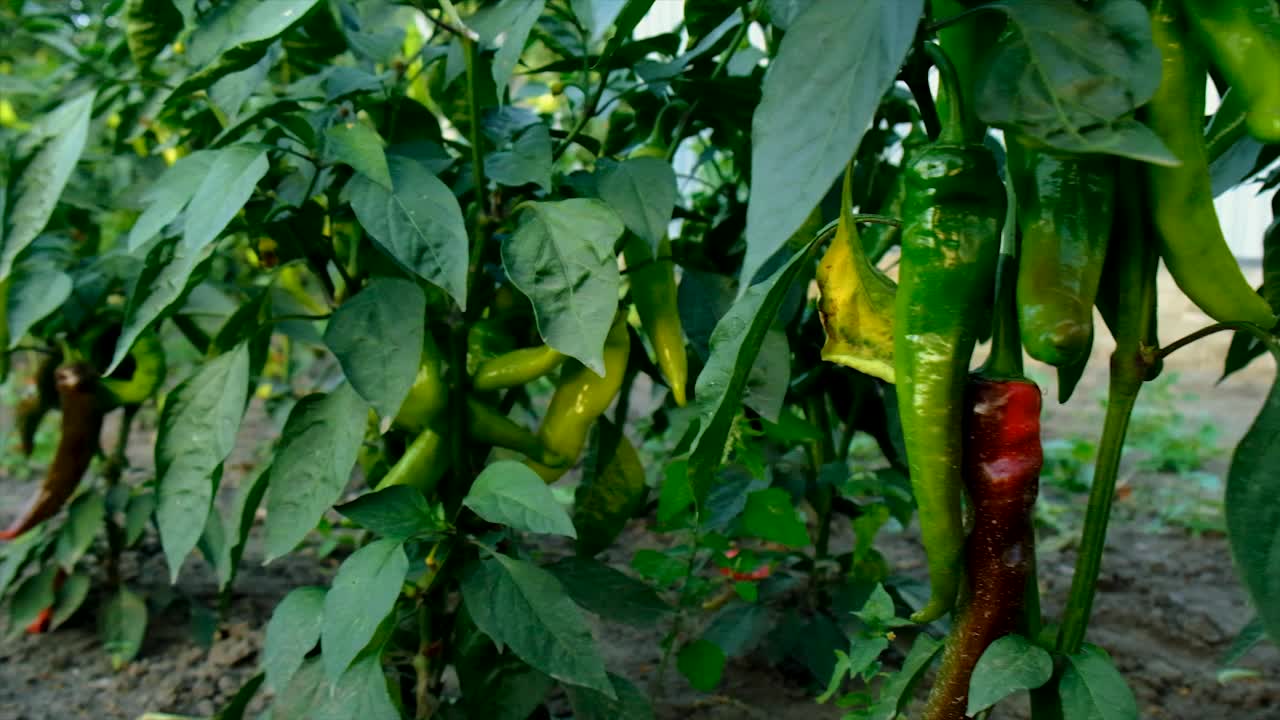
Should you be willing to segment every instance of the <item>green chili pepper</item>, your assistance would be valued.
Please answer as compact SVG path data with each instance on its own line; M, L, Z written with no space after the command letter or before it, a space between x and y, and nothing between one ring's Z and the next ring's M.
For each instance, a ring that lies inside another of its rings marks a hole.
M1241 93L1248 107L1246 122L1250 134L1262 142L1280 142L1280 85L1276 82L1280 74L1280 8L1274 0L1182 0L1196 37L1234 89Z
M408 446L403 454L380 481L375 489L379 490L396 485L407 485L415 488L426 494L430 494L449 466L449 456L444 444L445 436L432 429L425 429Z
M546 448L538 436L489 405L475 398L468 397L467 402L468 411L469 437L475 442L513 450L522 453L534 461L549 467L563 467L568 464L565 458Z
M544 344L533 347L517 349L483 361L478 364L471 384L475 390L485 392L521 386L538 378L547 375L562 364L566 356L548 345Z
M927 622L942 616L954 606L961 573L960 563L964 537L961 513L962 476L960 470L964 389L972 351L981 328L988 323L1002 225L1008 200L993 156L977 137L967 136L963 101L953 67L934 43L923 45L935 61L950 97L948 121L938 142L926 148L906 171L908 192L894 321L894 375L911 483L916 497L930 576L931 597L927 605L912 616L914 621Z
M678 406L685 406L688 374L685 340L677 304L677 289L669 241L664 235L658 247L658 256L654 257L645 240L630 232L623 251L628 267L631 293L641 324L653 347L657 362Z
M1163 77L1156 95L1146 107L1147 123L1181 159L1180 167L1148 166L1150 201L1160 241L1160 253L1173 279L1193 302L1217 321L1247 321L1269 329L1277 322L1268 303L1253 291L1226 243L1215 212L1203 130L1206 69L1198 50L1187 42L1186 18L1176 0L1155 0L1151 10L1153 38L1163 57ZM1269 83L1275 80L1262 70L1254 70Z
M409 392L398 411L393 423L395 427L414 433L420 433L433 423L447 404L448 396L448 388L443 378L442 357L429 330L424 336L424 342L417 374Z
M1031 357L1061 368L1088 354L1092 343L1092 310L1100 280L1111 228L1115 184L1110 161L1100 156L1071 156L1039 151L1026 146L1016 137L1008 143L1008 171L1017 199L1017 216L1021 237L1018 263L1017 304L1023 344Z
M564 459L564 467L551 467L531 460L528 464L548 483L553 482L564 474L580 455L590 430L596 419L607 410L621 388L630 350L630 337L624 317L620 312L615 319L607 337L604 351L605 373L603 378L574 359L566 362L537 435L544 448Z
M163 382L166 374L166 359L159 337L152 331L139 336L127 354L133 361L132 373L128 379L106 377L101 380L102 387L114 404L125 405L138 405L151 397Z

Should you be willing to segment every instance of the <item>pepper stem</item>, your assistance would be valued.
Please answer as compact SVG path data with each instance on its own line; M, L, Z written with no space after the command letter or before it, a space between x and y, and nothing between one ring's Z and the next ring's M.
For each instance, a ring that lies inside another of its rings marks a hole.
M939 72L941 88L947 93L947 101L946 105L947 117L944 123L938 140L945 144L962 144L979 141L977 137L971 137L967 129L978 124L968 122L967 109L967 100L963 97L962 88L957 71L943 49L934 42L923 42L923 49Z
M1024 375L1022 347L1016 308L1016 290L1017 256L1003 251L999 258L994 309L992 323L992 344L990 354L980 371L983 375L1003 379L1021 379Z

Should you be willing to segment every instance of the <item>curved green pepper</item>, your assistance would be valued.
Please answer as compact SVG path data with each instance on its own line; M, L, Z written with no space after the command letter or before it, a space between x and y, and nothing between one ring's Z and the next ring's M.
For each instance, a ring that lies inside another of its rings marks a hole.
M485 392L521 386L553 371L565 360L566 356L548 345L544 344L533 347L517 349L483 361L477 365L471 385L475 390Z
M1023 345L1033 358L1060 367L1076 362L1090 351L1092 343L1092 310L1101 277L1112 220L1115 184L1110 161L1100 156L1076 156L1060 155L1028 148L1015 137L1008 144L1008 169L1017 199L1017 218L1022 237L1018 256L1017 305Z
M1206 66L1196 49L1186 42L1186 20L1176 0L1155 0L1151 10L1153 38L1163 57L1163 75L1158 91L1146 108L1147 123L1182 160L1180 167L1147 166L1151 207L1160 242L1160 254L1174 280L1192 301L1216 321L1247 321L1269 329L1277 322L1268 303L1249 285L1225 240L1215 211L1203 130Z
M442 358L439 350L430 332L425 333L419 368L414 381L393 422L395 427L414 433L421 433L437 418L448 402L448 388L443 377Z
M1251 135L1262 142L1280 142L1280 85L1276 82L1280 74L1280 8L1274 0L1182 0L1197 38L1234 89L1242 94L1247 104L1246 124Z
M674 263L670 257L670 241L664 236L660 242L656 259L644 239L630 232L624 247L632 298L639 316L641 325L653 346L658 365L669 386L676 404L683 407L686 403L688 368L684 334L677 304L677 287L674 274Z
M550 467L562 468L568 464L566 459L546 447L538 436L489 405L475 398L467 397L469 436L474 442L517 451L525 455L532 460Z
M1001 231L1008 201L993 155L980 142L965 133L964 108L953 68L935 44L925 43L950 94L948 122L938 142L926 148L906 171L908 194L904 214L900 271L894 318L894 365L898 402L911 483L917 501L930 578L931 597L927 605L911 617L919 623L934 620L953 608L959 584L964 537L961 513L962 477L961 471L963 396L972 352L978 334L989 318Z
M589 432L596 419L608 409L621 388L630 350L630 337L624 317L620 312L616 317L607 337L604 350L605 374L603 378L575 360L566 362L537 435L544 448L564 459L564 467L552 467L530 460L527 464L549 483L561 477L580 455Z
M444 436L432 429L427 429L419 433L396 462L376 486L375 491L397 485L406 485L416 488L424 494L430 494L449 466L449 455L444 444Z
M128 379L108 377L101 379L101 386L115 404L124 405L133 405L140 404L150 397L162 384L166 374L166 359L160 340L154 332L147 332L140 336L129 350L128 355L133 361L133 373Z

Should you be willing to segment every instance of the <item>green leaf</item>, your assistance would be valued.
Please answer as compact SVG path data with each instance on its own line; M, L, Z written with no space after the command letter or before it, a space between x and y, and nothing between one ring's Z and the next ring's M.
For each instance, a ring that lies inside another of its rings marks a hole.
M354 177L348 186L351 204L359 221L380 249L406 270L443 289L465 310L469 245L461 210L451 190L418 161L393 154L386 157L393 187L390 191L361 174Z
M505 90L508 82L524 49L525 44L545 5L545 0L503 0L498 5L481 11L468 20L468 24L480 37L481 43L488 47L499 46L492 64L492 76L500 98Z
M765 335L754 363L749 374L743 398L743 404L760 414L766 421L777 422L780 418L791 377L791 353L786 331L774 326Z
M20 263L9 279L6 313L9 336L9 349L16 347L33 325L60 308L71 295L73 284L70 275L47 263Z
M373 637L378 626L393 609L408 570L408 559L399 539L379 539L358 550L342 563L324 600L321 636L322 654L326 675L332 680L338 679Z
M125 7L125 35L130 54L139 69L145 69L151 62L177 35L183 29L183 19L171 0L128 0Z
M484 468L474 482L463 503L482 518L496 524L506 525L515 530L576 537L576 530L567 512L543 480L527 466L520 462L506 460L493 463Z
M70 572L78 560L86 553L105 526L106 508L103 495L97 492L90 491L81 494L70 504L65 521L59 530L56 545L56 555L60 566Z
M723 651L713 643L704 639L698 639L682 647L677 656L677 667L695 689L705 692L711 692L719 685L726 662L726 657Z
M614 33L608 42L601 56L601 65L617 51L622 45L631 40L635 29L652 8L655 0L627 0L625 5L618 14Z
M366 288L342 304L333 314L324 335L325 343L338 359L351 386L372 405L387 427L395 416L414 382L422 353L426 312L426 296L415 283L397 278L375 278Z
M718 613L702 634L702 638L712 643L722 650L726 657L744 657L757 647L775 625L776 620L775 613L765 606L757 604L731 604ZM738 583L746 587L757 588L754 583Z
M519 657L530 665L567 684L595 689L610 698L616 697L590 632L579 610L553 575L535 565L495 553L492 558L474 563L464 572L461 582L462 599L478 628L500 645L507 645Z
M923 633L917 636L899 671L888 679L881 688L879 698L870 711L868 720L894 720L905 708L912 698L912 690L937 653L942 649L944 644Z
M1229 539L1237 570L1268 633L1275 642L1280 643L1280 504L1275 501L1280 495L1280 475L1275 471L1280 465L1280 378L1272 386L1261 410L1235 449L1228 472L1224 500L1224 511Z
M766 0L766 6L771 24L785 31L796 21L809 6L813 4L814 0Z
M377 654L368 654L356 661L333 686L328 695L323 695L314 715L315 720L351 720L355 718L362 720L401 720L402 716L392 699L388 687L388 683Z
M113 372L127 354L134 341L158 319L181 301L195 283L192 275L199 275L197 268L206 262L211 254L208 247L191 251L182 247L180 242L175 240L160 243L150 250L144 262L143 268L134 281L125 310L125 318L112 361L107 373Z
M184 561L199 540L209 516L221 464L232 451L246 405L249 382L249 354L247 345L242 343L233 350L206 363L168 394L159 422L155 450L157 489L156 517L172 583L176 579Z
M146 208L131 228L126 248L132 253L145 245L174 220L195 196L218 156L215 151L201 150L181 158L173 165L165 170L147 189L142 198Z
M98 630L105 650L109 653L113 669L118 670L135 658L141 646L148 622L148 614L145 601L127 588L122 587L101 607Z
M48 139L17 180L7 220L7 228L0 224L0 281L8 279L18 256L44 229L83 151L87 140L95 93L89 92L66 102L41 120L34 132Z
M924 8L923 0L816 0L789 28L765 78L762 99L754 113L752 125L752 183L747 226L747 251L740 277L747 283L801 225L855 152L884 95L892 85L913 39Z
M603 347L615 314L620 283L614 244L622 235L624 226L615 213L599 200L570 199L561 201L528 203L515 232L502 241L503 264L514 285L532 301L539 331L546 342L560 352L575 358L601 376L604 372Z
M188 42L185 57L189 65L197 70L174 90L173 96L179 98L207 87L220 78L252 66L261 59L275 38L308 13L319 0L274 0L268 3L257 0L227 0L201 16L199 24Z
M608 548L625 527L626 523L639 512L648 494L644 468L635 449L622 431L602 416L594 425L593 435L583 467L583 478L576 490L573 517L573 524L577 532L577 551L579 555L592 556Z
M1053 661L1049 653L1020 635L1007 635L996 640L985 650L975 666L970 683L970 691L966 715L975 715L1016 692L1040 687L1050 680L1053 672Z
M599 196L616 212L628 229L648 242L651 254L657 254L660 241L666 234L677 199L677 180L673 168L665 160L654 157L641 157L624 161L602 172L598 181Z
M254 517L266 492L270 475L269 468L259 467L253 475L242 480L235 498L228 509L228 516L222 520L225 538L225 556L216 563L218 569L219 591L225 593L233 581L254 524Z
M267 685L278 693L287 688L291 679L301 666L306 656L315 646L320 637L325 599L325 589L317 587L300 587L294 589L278 603L266 627L261 665L266 677Z
M270 168L265 148L249 145L236 145L216 151L208 172L202 180L186 210L183 235L180 247L189 251L200 250L216 239L250 198L258 183Z
M694 394L700 424L689 459L688 472L695 497L700 505L705 499L724 456L733 424L760 348L790 289L801 274L811 270L813 249L818 245L812 239L768 278L750 287L717 323L710 342L710 357L698 376Z
M538 122L526 129L513 144L510 150L497 151L485 159L485 170L489 177L500 184L512 187L517 187L531 183L537 184L543 191L550 192L552 188L552 147L549 129L545 124Z
M1062 704L1063 717L1075 720L1136 720L1139 716L1137 704L1132 692L1108 655L1098 647L1086 645L1079 654L1068 656L1068 664L1061 677L1059 691Z
M627 0L571 0L571 8L583 27L587 30L591 45L598 42L618 17Z
M587 611L607 619L642 628L653 627L673 610L651 587L597 560L580 557L566 557L546 568L565 588L575 603Z
M384 143L378 132L365 123L356 121L335 124L326 131L327 152L338 161L348 165L389 192L393 187L388 161L384 149Z
M570 703L573 709L575 720L654 720L655 714L646 694L625 678L611 673L608 676L617 699L612 699L597 691L571 685L565 688Z
M266 676L262 673L258 673L248 680L222 708L210 720L243 720L249 705L260 687L264 682Z
M10 639L23 631L23 629L36 619L41 612L54 604L56 596L54 586L58 567L54 564L50 563L39 572L26 578L16 587L10 600L8 624L8 632Z
M1167 147L1156 133L1145 125L1131 118L1122 118L1106 125L1085 130L1053 133L1040 138L1041 142L1056 150L1067 153L1082 153L1107 154L1134 159L1142 162L1166 166L1176 166L1180 164L1179 158Z
M1100 125L1107 126L1149 101L1161 80L1161 57L1152 40L1149 12L1139 0L1105 0L1088 7L1075 3L1021 2L1006 0L985 6L1006 13L1017 31L1004 35L985 64L987 71L978 78L975 107L980 119L994 126L1014 129L1044 139L1057 133L1078 134ZM1106 149L1094 149L1090 152L1113 152Z
M0 557L3 557L3 561L0 565L0 600L6 595L13 581L23 569L41 537L41 533L27 532L0 547Z
M392 539L408 539L416 536L437 533L442 529L422 493L413 487L399 485L389 487L377 492L365 494L351 502L337 506L336 510L361 526L381 536Z
M797 509L793 506L790 494L784 489L775 487L753 492L748 496L747 503L739 522L741 533L792 547L804 547L810 544L804 522Z
M91 578L87 575L78 573L67 576L61 587L56 590L50 625L50 631L55 630L69 620L82 605L87 597L92 584Z
M1255 615L1239 632L1229 647L1218 660L1219 669L1224 669L1233 665L1256 645L1267 636L1260 617Z
M267 496L266 559L270 561L292 551L340 496L348 481L363 439L368 407L348 383L344 383L328 394L312 394L299 401L291 411L281 433L282 440L273 460Z
M124 536L125 547L132 547L141 537L157 506L157 500L154 492L147 491L133 495L130 499L125 513Z
M325 677L320 657L305 660L301 667L294 673L286 688L282 691L277 690L275 699L271 707L271 720L309 720L313 717L312 708L327 700L327 692L331 688Z

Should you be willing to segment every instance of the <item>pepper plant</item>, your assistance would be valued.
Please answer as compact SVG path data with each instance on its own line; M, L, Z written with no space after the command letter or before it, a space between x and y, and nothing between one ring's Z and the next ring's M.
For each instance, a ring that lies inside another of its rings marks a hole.
M1126 430L1138 394L1170 353L1214 331L1235 331L1226 374L1279 347L1280 243L1267 232L1261 292L1250 287L1224 241L1211 199L1244 182L1274 193L1280 114L1262 68L1280 68L1280 14L1272 0L1036 2L1029 0L688 0L673 30L638 36L653 0L81 0L58 6L0 2L0 287L5 366L32 378L16 423L27 452L44 415L58 410L61 439L36 499L5 535L0 581L10 628L57 626L77 612L98 577L108 586L98 612L107 650L122 664L138 653L149 607L118 567L153 525L174 581L193 554L213 567L226 598L242 562L275 560L320 542L342 560L329 586L292 589L267 621L260 672L218 717L238 718L261 692L273 718L547 718L567 701L575 717L653 717L653 696L605 664L585 617L664 628L656 688L673 668L699 690L715 690L729 658L758 650L841 699L851 718L960 718L1030 689L1033 718L1137 717L1136 702L1103 649L1085 643ZM1032 518L1041 463L1039 389L1022 375L1023 350L1058 369L1058 401L1067 403L1090 358L1095 306L1113 338L1107 409L1071 589L1060 619L1041 615ZM1280 478L1280 391L1274 390L1234 454L1224 504L1236 566L1266 632L1280 638ZM1182 290L1217 323L1166 345L1157 336L1155 274L1161 259ZM929 582L895 572L874 542L890 522L919 525ZM279 429L260 466L232 484L228 461L256 404ZM125 451L135 420L154 428L154 464L131 481ZM914 687L941 655L937 679L917 715ZM116 442L98 461L100 427L119 407ZM665 541L619 557L642 524ZM1223 101L1204 125L1208 81Z

